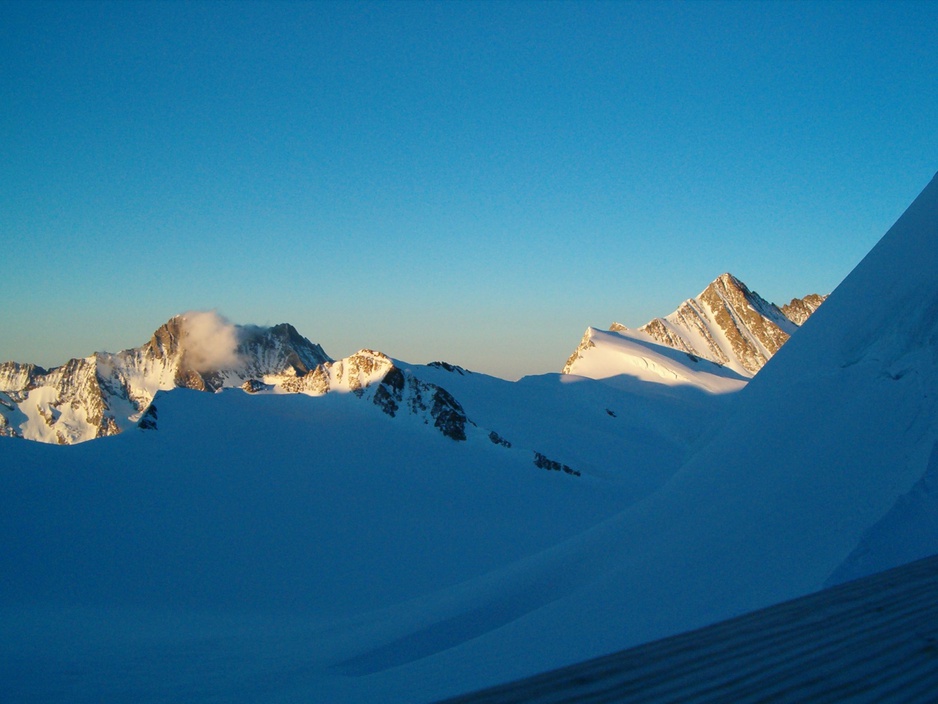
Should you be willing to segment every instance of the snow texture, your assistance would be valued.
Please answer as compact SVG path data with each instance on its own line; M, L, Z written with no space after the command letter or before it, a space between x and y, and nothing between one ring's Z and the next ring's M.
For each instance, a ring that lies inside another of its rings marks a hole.
M934 667L935 645L938 640L938 558L932 557L836 588L830 589L697 630L493 689L448 700L445 704L556 704L578 702L597 704L673 704L708 701L743 703L773 701L810 702L929 702L938 690L938 669Z

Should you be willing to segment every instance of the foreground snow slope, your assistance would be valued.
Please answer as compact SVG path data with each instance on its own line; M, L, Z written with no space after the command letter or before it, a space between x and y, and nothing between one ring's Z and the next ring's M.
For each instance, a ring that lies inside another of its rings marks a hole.
M430 656L423 652L406 663L380 659L413 643L438 643L461 608L455 606L433 626L417 628L355 660L379 667L389 682L431 681L445 672L449 682L495 682L693 628L822 588L914 486L936 470L933 449L938 438L938 314L938 288L932 274L938 267L938 183L934 179L872 252L742 393L728 421L661 490L589 531L449 595L466 600L463 614L507 591L522 595L533 607L489 632L461 641L454 637ZM936 552L926 540L903 556L903 560Z
M554 599L493 633L459 648L460 661L440 656L437 666L455 668L496 659L504 673L540 662L559 664L692 628L820 589L882 531L882 521L938 471L938 408L938 286L933 274L938 268L938 181L934 179L867 257L744 390L725 424L661 490L592 530L524 564L529 573L570 576ZM885 550L875 569L938 552L935 534L922 531L914 549L898 553Z
M480 600L520 581L539 593L539 606L495 630L408 664L408 675L417 679L444 672L451 680L483 676L493 681L540 666L562 664L713 622L822 588L914 487L936 471L933 449L938 438L938 289L933 274L938 268L938 182L934 179L872 252L742 393L728 421L661 490L588 532L513 566L498 578L477 582L471 598ZM917 554L892 554L893 559L908 559L938 552L938 546L920 541ZM426 628L410 635L430 638Z
M156 430L131 430L115 437L67 448L4 438L0 447L3 489L0 493L0 660L8 669L0 679L0 700L13 700L28 692L32 701L61 701L66 698L118 701L199 701L201 696L232 699L255 687L275 698L301 681L318 693L335 690L335 697L369 699L363 693L343 694L334 665L399 631L400 624L380 611L491 572L578 533L616 511L624 498L618 484L537 468L528 450L494 444L479 430L460 443L435 431L416 416L391 417L347 393L314 398L303 395L249 395L237 389L211 394L179 389L156 397Z
M556 704L575 702L598 704L673 704L708 701L743 703L771 700L799 702L930 702L938 688L938 670L934 662L934 644L938 637L938 557L933 557L700 629L489 690L448 700L446 704Z

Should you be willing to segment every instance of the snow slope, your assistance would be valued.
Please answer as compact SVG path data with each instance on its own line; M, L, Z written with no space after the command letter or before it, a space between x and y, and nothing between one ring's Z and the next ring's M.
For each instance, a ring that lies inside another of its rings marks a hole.
M527 377L511 382L446 364L416 365L395 361L397 365L420 379L449 390L459 401L468 416L480 426L493 430L516 445L537 450L566 463L585 474L628 483L635 499L657 488L676 471L687 455L721 419L731 406L733 397L707 393L694 386L667 386L621 377L612 385L588 378L554 373Z
M563 540L614 513L627 497L627 489L616 483L537 467L529 450L493 443L482 430L470 428L463 442L439 433L416 414L391 416L351 394L305 395L248 394L234 388L213 395L181 388L155 397L156 426L68 448L1 438L0 549L0 700L197 701L203 698L277 700L301 685L313 701L372 700L373 691L336 669L338 664L401 631L396 617L381 612L494 571Z
M597 704L673 704L708 701L744 703L770 700L800 702L930 702L938 688L938 670L934 663L934 644L938 637L938 557L932 557L727 621L493 689L448 700L446 704L556 704L578 702Z
M691 386L712 393L728 393L740 390L749 378L711 361L655 342L642 332L621 327L617 330L605 332L589 327L577 349L564 368L563 373L600 380L616 385L631 384L632 380L669 386Z
M741 393L726 422L662 489L596 528L528 564L528 569L587 575L560 598L504 627L499 634L460 649L463 662L498 647L555 665L685 630L818 590L882 530L884 518L908 501L908 495L933 472L934 449L938 438L938 288L933 274L938 268L938 182L934 179L857 268ZM870 567L880 569L938 551L933 533L910 550L883 553Z
M818 590L849 561L856 565L856 552L883 539L884 518L908 505L909 495L930 478L938 432L938 288L933 274L938 268L938 180L932 181L868 256L742 392L727 421L660 491L596 528L526 564L527 569L587 575L556 600L502 628L498 634L461 648L461 661L484 660L486 648L523 653L522 660L555 665L685 630ZM921 529L914 548L896 552L885 550L869 567L876 570L936 552L935 534ZM926 515L918 509L905 515Z

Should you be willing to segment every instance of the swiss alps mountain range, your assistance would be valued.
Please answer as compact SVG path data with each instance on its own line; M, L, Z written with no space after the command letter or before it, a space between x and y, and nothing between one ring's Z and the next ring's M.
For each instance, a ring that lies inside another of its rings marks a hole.
M655 641L721 623L700 633L719 675L741 685L739 701L772 697L813 702L810 692L828 691L831 663L818 655L815 629L824 626L841 653L858 654L856 689L836 689L826 701L841 701L900 671L885 698L930 702L934 697L934 634L914 627L915 606L883 645L835 614L869 611L905 570L865 584L845 613L835 591L773 641L771 662L725 645L740 642L737 617L938 553L938 181L935 177L866 257L819 307L820 296L773 307L727 274L671 314L638 330L591 328L564 373L530 376L511 382L441 363L413 365L367 349L338 361L285 325L267 329L236 327L209 313L174 317L140 348L74 360L52 371L8 362L0 375L4 432L46 442L0 437L0 519L5 527L0 562L0 699L7 701L326 701L347 704L432 702ZM673 701L691 701L697 666L658 666L643 658L641 672L673 693ZM737 675L769 667L771 689L754 689ZM915 585L915 604L936 603L935 579ZM615 666L578 678L582 687L618 673ZM813 676L801 676L802 655L821 665Z
M101 352L48 371L34 365L7 363L0 365L0 428L5 434L64 445L112 435L135 426L156 430L158 410L153 402L157 393L179 388L213 392L236 386L248 393L299 393L318 397L332 391L346 391L369 399L392 417L402 405L413 413L427 415L427 421L451 438L464 439L466 419L461 407L445 390L404 374L385 354L365 349L337 362L286 323L267 328L231 325L213 313L199 312L176 316L156 330L146 345L114 354Z
M212 312L194 312L174 317L157 329L146 345L116 353L98 352L47 371L33 364L0 363L0 434L59 444L71 444L116 434L141 423L147 428L155 427L156 410L146 414L157 392L180 388L214 391L237 386L249 393L301 393L317 397L336 390L366 397L391 416L403 407L454 439L464 439L467 419L459 401L446 389L418 378L418 368L399 366L381 352L366 349L337 361L286 323L267 328L232 325ZM599 379L633 373L636 363L646 371L636 377L654 383L683 383L713 391L736 390L743 378L753 376L824 299L817 294L794 300L782 309L765 301L728 272L715 280L700 295L683 303L672 315L656 319L634 331L615 323L604 337L591 328L561 372ZM710 376L729 380L728 384L713 386ZM441 368L460 369L439 363Z

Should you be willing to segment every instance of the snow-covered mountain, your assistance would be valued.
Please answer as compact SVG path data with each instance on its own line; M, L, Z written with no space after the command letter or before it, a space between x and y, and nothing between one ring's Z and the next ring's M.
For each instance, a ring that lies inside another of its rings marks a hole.
M463 441L469 436L482 436L487 442L526 453L529 462L542 469L612 478L628 487L633 499L652 491L670 476L700 433L727 408L715 398L664 390L643 383L615 390L595 383L566 384L557 373L509 382L440 362L420 366L397 361L376 350L364 349L337 361L286 323L269 328L234 325L212 312L194 312L175 317L157 329L146 345L114 354L101 352L48 371L33 365L0 364L0 434L58 444L74 444L139 428L161 430L165 412L162 396L176 388L215 393L230 388L253 396L295 394L315 396L337 393L351 396L392 417L413 416L452 440Z
M753 377L781 347L798 327L819 307L826 297L816 294L793 300L781 308L768 302L731 274L724 273L707 286L697 297L687 300L668 316L655 319L635 330L614 322L608 334L589 328L580 344L567 361L562 373L599 378L610 378L624 374L660 383L696 384L711 391L737 390L742 384L715 381L713 376L735 380ZM659 350L658 345L685 353L678 356ZM714 364L726 370L715 369Z
M59 444L71 444L116 434L135 424L157 391L180 387L213 391L227 386L240 385L249 379L290 378L307 373L318 365L332 361L319 346L300 336L292 326L283 324L268 328L234 326L212 312L196 312L174 317L157 329L146 345L116 353L98 352L49 370L34 365L11 362L0 364L0 434Z
M267 328L233 325L212 312L196 312L174 317L157 329L146 345L114 354L100 352L47 371L39 367L11 362L0 365L0 434L59 444L71 444L116 434L139 423L154 427L156 411L149 408L157 392L180 388L209 391L238 386L250 393L302 393L316 396L335 391L353 392L370 400L393 416L402 405L412 413L422 413L443 433L462 440L467 420L458 403L444 390L404 374L385 354L364 349L345 359L336 361L286 323Z
M113 354L102 351L49 370L31 364L0 363L0 434L59 444L71 444L116 434L138 423L157 392L180 387L208 391L237 386L250 392L323 394L333 390L354 391L363 396L371 385L379 382L377 403L387 396L387 388L408 396L411 412L429 412L433 423L447 424L438 418L440 393L436 389L420 388L416 378L405 379L391 360L380 352L364 349L343 360L336 361L286 323L268 328L234 325L212 312L192 312L175 317L159 327L145 345ZM609 380L635 392L634 380L669 385L687 385L716 394L740 389L749 375L737 360L756 360L760 366L797 325L730 275L724 275L666 319L657 319L635 332L615 324L609 333L590 328L562 373ZM810 314L823 299L815 296L792 301L786 308L795 320ZM707 355L696 352L703 344L709 345ZM737 355L728 362L727 351Z

